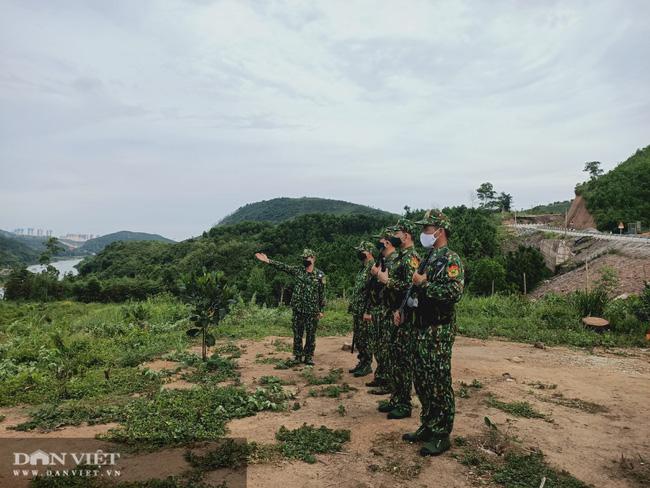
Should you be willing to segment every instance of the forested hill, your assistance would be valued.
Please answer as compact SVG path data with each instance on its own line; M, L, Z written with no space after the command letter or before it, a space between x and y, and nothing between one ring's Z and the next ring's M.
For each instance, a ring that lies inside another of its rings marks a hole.
M376 217L387 217L395 215L385 211L345 201L311 197L291 198L283 197L246 204L221 220L218 225L234 224L246 221L268 222L275 223L286 221L305 214L314 214L347 215L358 214Z
M617 231L618 222L622 221L626 223L640 221L642 222L642 228L647 231L650 226L650 145L642 149L637 150L635 154L604 175L595 178L576 187L576 193L583 196L586 201L587 208L596 221L599 230Z
M160 235L138 232L122 231L101 236L87 241L77 250L81 252L96 253L101 251L108 245L117 241L157 241L170 243L175 242Z
M39 253L27 245L14 238L8 237L9 233L3 231L0 235L0 268L8 267L31 264L37 261Z

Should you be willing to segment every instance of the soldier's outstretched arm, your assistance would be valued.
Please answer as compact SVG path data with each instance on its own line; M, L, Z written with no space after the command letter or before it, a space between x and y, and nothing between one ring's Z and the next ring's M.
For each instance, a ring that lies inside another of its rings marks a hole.
M265 253L256 253L255 257L262 262L266 263L281 271L283 271L293 276L299 276L300 274L301 268L297 266L293 266L274 260L270 259Z

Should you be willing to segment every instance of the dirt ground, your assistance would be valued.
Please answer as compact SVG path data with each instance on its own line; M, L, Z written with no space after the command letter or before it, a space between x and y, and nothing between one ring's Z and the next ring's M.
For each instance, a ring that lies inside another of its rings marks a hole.
M471 383L475 378L484 385L481 389L470 388L470 398L458 398L454 436L470 437L482 432L485 416L519 439L522 446L541 449L554 467L564 469L583 481L598 487L634 487L631 482L620 476L615 463L622 456L631 457L639 455L650 463L650 350L584 351L560 347L540 349L530 345L493 340L487 341L458 337L454 349L453 367L454 387L458 391L460 382ZM342 381L358 389L338 398L311 397L299 370L274 370L273 365L256 362L259 357L289 357L288 353L276 351L273 336L261 341L238 341L244 352L238 360L243 383L254 389L259 378L267 374L293 380L297 385L285 387L295 392L300 410L279 413L265 412L229 423L230 437L243 437L250 441L274 442L274 435L280 426L295 428L305 423L351 430L351 439L343 453L319 456L316 465L293 461L249 465L247 473L248 487L316 487L470 487L484 484L468 469L451 456L459 447L437 458L419 458L417 445L404 444L400 439L402 433L417 428L420 408L416 396L413 417L405 420L389 420L375 409L380 397L368 394L364 384L371 377L353 378L346 370L355 364L355 357L341 349L342 344L350 341L350 337L327 337L318 339L315 359L317 372L322 375L332 368L342 368L345 372ZM87 437L107 430L111 426L71 427L47 434L14 432L6 427L28 418L23 408L0 409L7 417L0 425L0 437ZM181 449L165 451L165 463L151 461L151 456L130 474L131 480L163 476L185 468ZM518 418L485 405L489 393L504 401L525 400L548 416L547 420ZM596 413L547 401L560 393L564 399L578 399L596 404ZM347 413L342 417L336 409L342 404ZM539 389L540 385L558 385L553 389ZM289 343L289 338L280 338L281 342Z

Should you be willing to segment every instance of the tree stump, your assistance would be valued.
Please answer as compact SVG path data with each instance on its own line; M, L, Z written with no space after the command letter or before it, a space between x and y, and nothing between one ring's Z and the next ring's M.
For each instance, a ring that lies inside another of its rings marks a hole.
M588 328L597 332L601 332L605 331L609 329L610 323L605 319L598 317L584 317L582 320L583 324Z

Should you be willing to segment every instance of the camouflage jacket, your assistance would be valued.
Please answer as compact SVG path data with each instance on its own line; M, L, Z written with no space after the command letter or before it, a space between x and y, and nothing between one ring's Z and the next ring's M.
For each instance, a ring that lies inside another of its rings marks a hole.
M370 271L374 264L374 260L370 260L369 262L364 264L363 268L357 273L354 285L350 299L350 303L348 311L354 315L362 315L366 308L369 299L372 275Z
M426 326L450 323L454 321L455 304L460 300L464 289L464 267L458 255L445 246L436 250L426 269L427 281L420 286L413 287L418 301L417 313L421 324ZM441 270L434 278L437 269ZM440 267L441 263L445 265Z
M411 283L413 273L416 271L420 263L420 258L413 246L405 249L401 249L397 255L393 268L389 271L389 280L386 287L385 295L388 307L392 310L398 310Z
M371 275L371 280L369 286L369 298L366 305L365 313L369 313L372 314L372 309L382 308L385 309L386 305L384 298L385 285L379 281L376 277ZM397 251L393 253L384 259L386 268L390 274L391 270L395 264L395 261L398 255Z
M314 268L313 272L309 273L301 266L294 266L273 260L269 260L269 264L278 269L287 273L295 278L295 282L291 300L291 306L294 311L307 314L316 314L320 312L324 309L326 301L325 296L325 275L321 270Z

